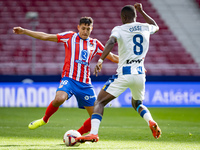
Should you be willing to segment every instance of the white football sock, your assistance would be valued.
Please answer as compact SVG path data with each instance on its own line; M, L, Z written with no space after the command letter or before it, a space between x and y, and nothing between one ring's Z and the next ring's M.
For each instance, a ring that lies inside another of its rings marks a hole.
M94 135L98 134L98 132L100 124L101 121L98 119L92 119L91 122L91 129L90 134L94 134Z
M146 113L145 113L143 117L144 119L148 124L149 126L149 122L150 120L154 121L149 111Z
M150 120L154 121L151 115L151 114L146 106L142 105L139 105L144 109L142 110L146 110L146 112L143 117L144 119L148 124L149 126L149 122Z

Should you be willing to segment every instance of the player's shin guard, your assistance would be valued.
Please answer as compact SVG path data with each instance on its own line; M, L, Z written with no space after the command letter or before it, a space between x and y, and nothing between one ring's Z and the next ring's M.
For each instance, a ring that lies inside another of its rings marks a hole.
M98 135L98 132L101 120L102 120L102 115L100 114L93 114L91 118L91 129L90 134L96 135L97 133Z

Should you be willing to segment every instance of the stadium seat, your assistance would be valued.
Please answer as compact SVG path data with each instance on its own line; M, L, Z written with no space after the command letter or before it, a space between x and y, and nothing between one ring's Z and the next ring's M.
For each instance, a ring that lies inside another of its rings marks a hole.
M81 0L74 1L72 0L67 1L65 0L54 1L36 0L7 0L5 1L1 1L0 33L0 66L0 74L31 74L31 68L30 68L32 61L32 46L33 38L23 35L14 35L11 29L15 26L19 26L30 29L33 29L31 22L32 21L25 18L27 12L31 11L35 11L39 13L38 25L36 25L36 30L38 31L56 34L67 31L77 31L77 25L80 17L85 16L91 16L94 20L94 29L92 32L91 37L99 39L104 45L108 39L113 27L117 25L121 25L120 12L122 6L130 4L130 0L117 0L114 2L111 0L104 0L100 1L96 0L88 0L87 3ZM184 65L197 65L191 56L177 39L166 24L161 18L159 14L151 4L150 0L145 0L143 6L148 14L155 19L161 29L150 38L150 42L149 51L145 60L145 66L147 66L147 75L200 75L200 71L197 67L192 69L186 67L182 69ZM51 74L60 74L62 69L62 64L64 60L64 48L63 44L58 44L53 42L49 42L36 40L36 63L41 64L40 67L36 67L37 73L42 75ZM110 65L110 61L106 61L101 73L102 74L108 75L116 73L116 67L111 67L114 65ZM2 64L10 63L10 62L18 64L25 64L25 68L20 65L13 65L8 67ZM138 16L138 22L146 22L139 13ZM165 66L174 66L178 65L177 69L166 69ZM99 57L97 55L91 63L95 64ZM115 46L112 52L117 54L117 46ZM160 64L159 69L151 66ZM54 67L50 65L46 65L46 63L52 63ZM199 5L200 7L200 1L196 0ZM1 66L7 67L5 69Z
M197 3L200 9L200 0L196 0Z

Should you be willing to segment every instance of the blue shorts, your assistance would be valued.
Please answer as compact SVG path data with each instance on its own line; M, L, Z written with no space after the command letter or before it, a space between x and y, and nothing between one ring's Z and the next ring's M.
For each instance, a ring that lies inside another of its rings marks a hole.
M94 103L96 99L96 95L94 91L93 86L91 84L87 84L80 82L77 81L67 77L63 77L61 80L60 84L57 90L58 91L65 91L68 95L68 99L72 97L74 95L76 98L78 103L78 107L84 109L84 106L88 107L89 106L94 106Z

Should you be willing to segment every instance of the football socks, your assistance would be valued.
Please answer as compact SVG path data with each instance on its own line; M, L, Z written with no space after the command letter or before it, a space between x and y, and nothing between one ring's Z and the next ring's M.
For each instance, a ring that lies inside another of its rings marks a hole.
M100 114L93 114L91 118L91 129L90 134L96 135L97 133L98 135L98 132L101 120L102 120L102 115Z
M47 108L45 114L43 118L44 122L46 122L47 123L50 117L57 111L59 107L55 107L52 105L52 101Z
M77 131L82 135L90 131L91 129L91 120L89 117Z
M153 122L153 119L147 107L142 104L137 107L137 112L139 113L142 118L144 118L144 119L148 124L149 126L149 121L152 120Z

